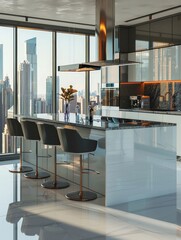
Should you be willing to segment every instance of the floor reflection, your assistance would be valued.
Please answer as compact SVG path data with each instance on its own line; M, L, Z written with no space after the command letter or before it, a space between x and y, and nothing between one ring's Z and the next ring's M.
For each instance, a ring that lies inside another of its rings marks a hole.
M107 239L112 240L133 240L137 239L142 240L173 240L181 238L181 220L180 216L181 210L181 163L178 161L177 176L177 196L173 195L162 198L156 198L148 200L135 201L131 203L109 208L104 208L104 198L100 196L94 201L84 203L69 201L64 196L68 191L75 190L78 186L71 184L70 189L52 190L41 188L41 184L43 180L32 180L24 178L22 174L13 174L8 171L9 164L1 163L0 168L1 195L0 202L0 217L1 235L1 239L10 240L81 240L88 240L92 239L97 240L103 240ZM176 206L176 198L177 200L177 209L173 207Z

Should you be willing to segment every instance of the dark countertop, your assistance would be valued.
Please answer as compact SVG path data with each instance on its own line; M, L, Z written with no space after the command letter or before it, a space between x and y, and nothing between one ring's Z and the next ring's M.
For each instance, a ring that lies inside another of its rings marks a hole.
M181 110L177 110L176 112L176 110L172 110L158 109L138 109L134 108L136 109L118 109L121 111L137 112L149 113L160 114L164 114L177 115L181 115Z
M90 128L100 130L106 130L127 129L139 128L152 127L158 127L173 126L176 124L168 123L157 122L147 121L143 121L130 119L114 118L108 118L95 115L94 114L94 119L92 123L91 123L86 119L85 115L80 115L79 121L76 121L75 114L71 113L70 115L70 119L67 121L64 120L64 113L60 113L55 116L56 115L46 114L39 114L32 116L18 116L21 118L25 119L29 119L39 121L55 123L57 125L59 124L68 125L80 127Z

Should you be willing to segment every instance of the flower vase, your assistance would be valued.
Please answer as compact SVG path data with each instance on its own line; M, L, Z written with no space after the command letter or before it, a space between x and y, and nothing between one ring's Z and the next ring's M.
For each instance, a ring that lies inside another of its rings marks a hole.
M65 101L64 106L64 120L67 121L69 120L70 112L70 102L69 101Z

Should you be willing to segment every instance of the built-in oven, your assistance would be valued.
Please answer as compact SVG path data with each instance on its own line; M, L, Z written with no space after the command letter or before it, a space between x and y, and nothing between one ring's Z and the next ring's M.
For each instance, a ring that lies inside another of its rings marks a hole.
M104 106L112 107L112 106L116 107L114 106L119 106L119 83L102 83L101 92L101 105Z
M107 108L114 107L119 107L119 80L120 70L119 66L112 66L108 67L102 68L101 73L101 105L104 107L109 107Z

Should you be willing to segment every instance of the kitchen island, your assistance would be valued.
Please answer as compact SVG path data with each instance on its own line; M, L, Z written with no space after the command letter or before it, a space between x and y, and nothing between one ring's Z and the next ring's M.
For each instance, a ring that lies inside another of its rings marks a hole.
M55 116L49 115L38 115L34 117L27 117L27 119L40 122L49 122L54 124L58 127L70 127L78 130L82 137L94 139L98 141L98 145L94 155L89 155L89 161L86 155L84 161L85 166L100 172L100 174L84 174L83 183L84 187L92 190L100 194L105 196L105 206L111 206L136 200L176 193L176 128L175 124L164 123L148 121L140 121L125 119L117 119L113 122L105 118L95 117L92 123L86 120L85 116L81 116L79 122L77 122L74 114L71 115L69 121L64 121L63 114L59 114ZM63 177L74 183L79 183L79 158L62 153L60 149L60 159L56 162L61 165L58 168L58 174ZM40 167L52 172L53 167L53 160L50 158L42 158L39 162ZM49 154L53 156L52 149L39 143L39 153L44 154ZM32 148L34 143L30 143L25 140L24 146L25 150ZM31 154L28 157L26 154L26 161L35 164Z

